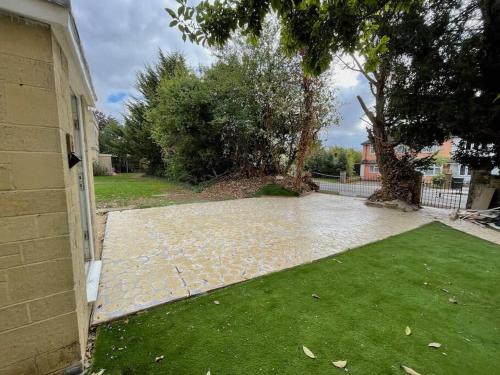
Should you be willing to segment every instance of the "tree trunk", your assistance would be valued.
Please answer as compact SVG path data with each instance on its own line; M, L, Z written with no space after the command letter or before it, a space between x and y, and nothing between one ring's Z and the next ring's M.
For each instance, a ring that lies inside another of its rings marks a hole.
M420 202L420 192L421 174L415 170L414 166L408 158L399 156L395 152L394 147L398 144L391 140L388 131L388 125L385 120L385 87L387 75L387 70L382 66L378 72L374 74L375 78L368 77L371 83L376 89L374 94L375 98L375 112L370 111L360 96L356 96L362 108L372 125L372 129L368 132L369 139L374 148L381 177L381 188L371 195L368 199L372 201L382 201L401 200L409 204L419 206Z
M303 171L305 158L311 142L314 131L314 110L313 106L314 96L314 90L312 86L312 81L313 79L303 74L303 85L304 108L305 114L301 133L297 153L296 166L295 189L298 191L302 190Z
M410 204L419 206L420 202L420 186L421 180L420 173L416 171L411 163L405 158L399 158L396 154L392 142L378 140L374 134L370 134L370 140L373 142L381 177L381 188L371 195L368 199L372 201L382 201L401 200Z

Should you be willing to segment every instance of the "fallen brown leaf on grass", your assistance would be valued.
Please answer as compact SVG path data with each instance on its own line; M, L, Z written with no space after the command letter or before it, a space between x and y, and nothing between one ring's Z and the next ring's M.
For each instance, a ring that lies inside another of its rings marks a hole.
M347 364L347 360L341 360L337 361L332 361L332 363L335 367L340 368L345 368Z
M213 303L217 305L220 305L220 302L217 300L216 299Z
M160 355L162 356L159 356L155 358L155 362L157 362L157 363L163 360L164 359L164 355Z
M454 304L458 304L458 302L454 297L450 297L448 301L449 303Z
M303 350L307 357L308 356L310 358L315 359L316 357L313 352L309 349L307 347L303 346Z
M315 293L314 294L313 292L312 297L316 299L320 299L320 296Z
M436 342L432 342L427 345L430 347L437 348L441 347L441 344Z
M412 333L410 328L408 325L405 329L405 334L408 336L412 334L410 333Z
M411 375L422 375L411 368L407 367L408 366L401 365L401 367L404 371L406 374Z

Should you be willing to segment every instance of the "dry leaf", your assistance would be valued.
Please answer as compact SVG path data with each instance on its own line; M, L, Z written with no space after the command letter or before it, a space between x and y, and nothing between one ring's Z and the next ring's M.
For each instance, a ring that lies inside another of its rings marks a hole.
M157 362L157 363L163 360L164 359L164 355L162 355L160 356L155 358L155 362Z
M220 302L217 300L216 299L213 303L217 305L220 305Z
M405 329L405 334L408 336L412 334L410 333L412 333L410 328L408 325Z
M308 356L310 358L315 359L316 357L313 352L309 349L307 347L303 346L303 350L307 357Z
M314 293L312 295L313 298L320 299L320 296Z
M407 367L408 366L401 365L401 367L405 372L406 374L411 375L422 375L420 374L411 368Z
M347 360L341 360L337 361L332 361L332 363L335 367L340 368L345 368L347 364Z
M450 297L448 301L450 303L454 304L458 304L458 302L455 298L451 297Z
M94 372L90 375L102 375L104 373L105 369L101 369L101 370L97 372Z
M436 342L431 342L433 343L429 343L428 346L430 347L437 348L441 347L441 344Z

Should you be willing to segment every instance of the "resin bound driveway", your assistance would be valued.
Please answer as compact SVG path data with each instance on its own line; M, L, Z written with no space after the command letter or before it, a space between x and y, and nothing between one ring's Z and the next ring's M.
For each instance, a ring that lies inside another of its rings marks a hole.
M93 317L93 323L97 324L157 305L305 263L415 228L433 220L446 221L446 211L426 208L418 212L407 213L365 206L364 199L322 194L312 194L301 198L266 197L122 211L109 213L103 249L103 266L98 299ZM467 223L456 223L458 228L500 243L500 235Z

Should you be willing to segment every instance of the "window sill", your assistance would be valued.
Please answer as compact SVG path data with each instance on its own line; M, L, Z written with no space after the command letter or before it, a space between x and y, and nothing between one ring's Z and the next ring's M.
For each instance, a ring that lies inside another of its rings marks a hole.
M88 304L89 303L95 302L97 299L101 270L102 265L102 261L97 261L95 260L88 263L88 268L86 284L87 300Z

